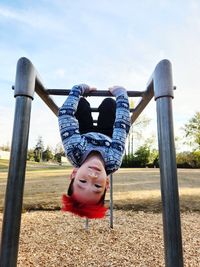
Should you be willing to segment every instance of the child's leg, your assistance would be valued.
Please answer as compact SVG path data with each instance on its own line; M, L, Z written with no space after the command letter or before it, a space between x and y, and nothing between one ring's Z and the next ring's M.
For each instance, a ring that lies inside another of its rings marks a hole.
M108 136L112 137L114 121L115 121L116 106L116 102L114 99L110 98L105 98L98 108L99 113L97 125L98 129L98 132L102 133Z
M91 112L90 104L89 103L85 98L81 97L78 104L77 110L75 114L75 116L79 122L79 130L81 134L86 133L92 131L93 131L93 120Z

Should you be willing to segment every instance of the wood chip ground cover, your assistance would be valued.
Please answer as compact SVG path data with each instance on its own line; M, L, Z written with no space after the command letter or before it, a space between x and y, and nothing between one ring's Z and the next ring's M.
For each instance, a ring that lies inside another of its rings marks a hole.
M85 220L59 211L40 211L23 213L22 218L18 263L18 267L76 267L80 266L115 267L127 266L142 267L158 267L164 266L164 259L163 236L162 215L159 213L124 211L116 210L114 213L114 229L109 229L109 216L102 220L93 220L89 222L89 229L85 230ZM181 213L183 244L185 267L200 267L200 213L185 213ZM2 223L2 214L0 214L0 228Z

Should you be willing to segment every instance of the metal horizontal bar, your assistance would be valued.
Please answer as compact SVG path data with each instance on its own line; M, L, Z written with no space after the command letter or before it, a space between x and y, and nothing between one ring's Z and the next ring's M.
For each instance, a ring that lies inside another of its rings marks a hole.
M53 112L57 117L58 115L59 107L57 105L54 101L47 93L44 87L38 78L37 80L36 78L35 89L36 92L40 97Z
M134 109L132 113L131 119L131 123L132 125L144 109L148 104L153 97L154 96L153 81L150 82L147 88L147 89L144 94L141 100L138 104Z
M69 94L71 90L69 89L46 89L47 94L52 95L69 95ZM91 92L88 94L84 94L84 96L101 96L103 97L108 96L112 96L112 94L107 90L98 90L96 91ZM144 91L127 91L128 96L131 97L142 97L144 93Z

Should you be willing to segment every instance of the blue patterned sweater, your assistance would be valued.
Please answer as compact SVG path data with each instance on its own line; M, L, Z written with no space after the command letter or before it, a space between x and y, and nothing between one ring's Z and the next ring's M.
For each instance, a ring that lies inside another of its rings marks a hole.
M107 175L113 173L121 166L123 154L125 149L126 138L130 128L130 115L128 97L126 91L118 91L116 98L116 115L113 132L112 139L109 137L103 134L95 132L91 132L84 134L80 134L78 121L74 115L77 109L78 104L80 97L82 94L82 90L81 86L74 86L70 92L70 93L63 105L59 110L59 117L58 115L60 133L66 156L71 163L75 167L80 167L83 162L91 151L95 151L99 152L102 156L105 164L105 168Z

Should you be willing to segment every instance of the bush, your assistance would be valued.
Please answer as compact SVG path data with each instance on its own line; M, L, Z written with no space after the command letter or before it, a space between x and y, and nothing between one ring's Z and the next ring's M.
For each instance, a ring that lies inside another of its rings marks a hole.
M148 146L146 145L142 145L144 146L139 147L137 151L136 151L134 155L135 157L135 163L136 167L146 167L149 161L150 154L150 150Z
M178 168L200 168L200 151L188 152L187 150L186 152L182 152L178 153L176 157L177 165Z
M34 161L35 160L35 156L34 151L33 149L29 149L27 155L27 160L30 161Z
M155 167L159 167L159 157L158 153L153 152L155 153L150 152L150 149L145 145L140 147L139 147L135 154L125 155L122 162L122 167L130 167L128 168L141 167L139 168L147 167L151 168ZM187 152L189 151L177 153L176 158L177 167L180 168L200 168L200 151L198 150L199 151Z
M147 167L147 165L149 161L150 154L150 150L148 146L146 145L142 145L144 146L139 147L135 154L125 155L122 162L122 167Z
M47 149L42 153L42 157L43 161L47 161L47 162L53 159L54 157L54 156L50 149L49 148L48 146Z

